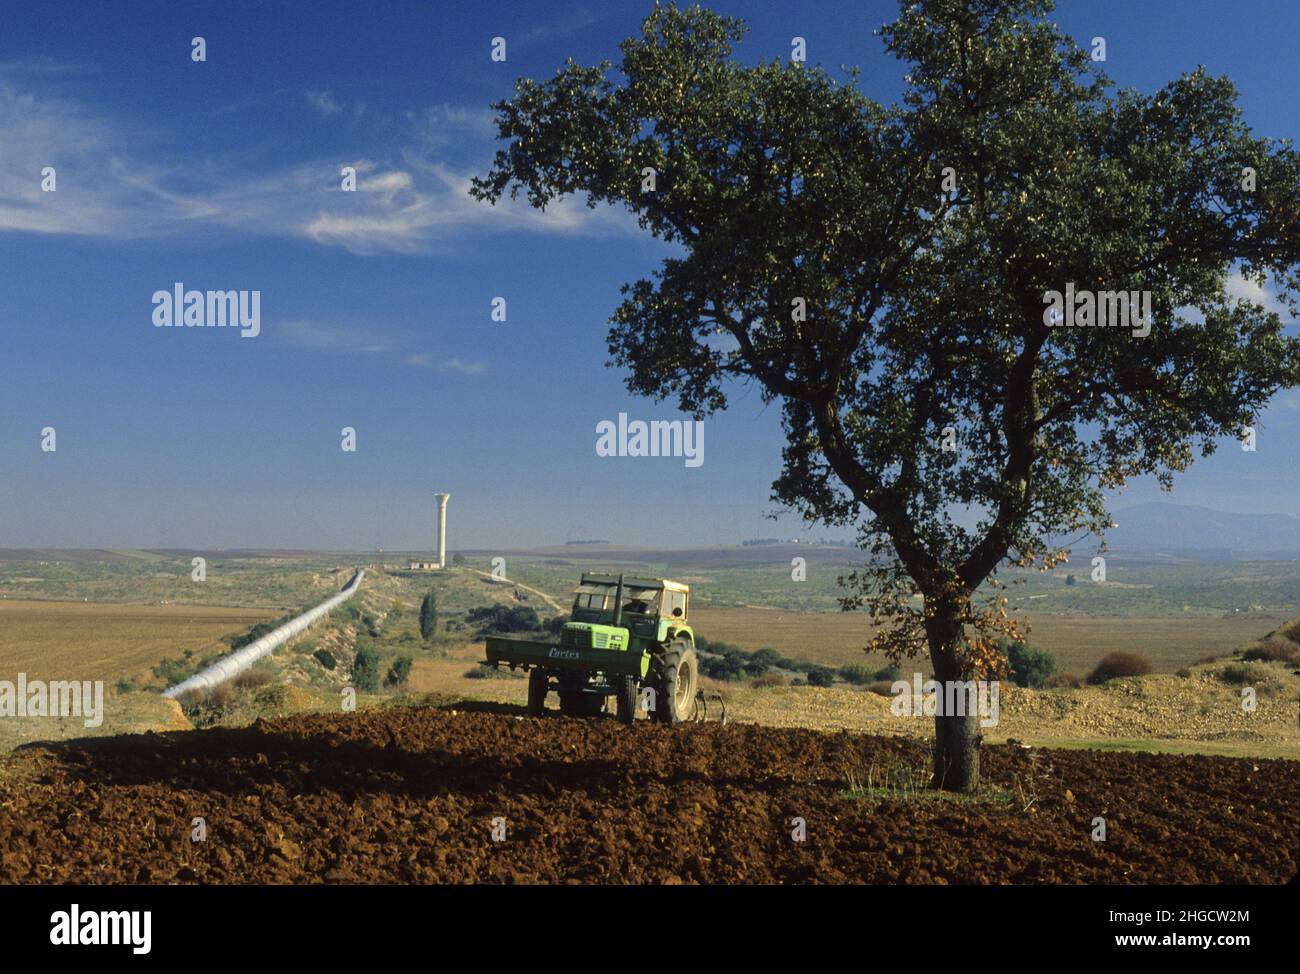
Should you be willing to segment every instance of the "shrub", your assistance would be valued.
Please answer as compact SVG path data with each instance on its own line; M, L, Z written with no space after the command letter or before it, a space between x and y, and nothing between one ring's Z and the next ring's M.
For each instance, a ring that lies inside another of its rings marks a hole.
M1095 685L1104 683L1110 680L1122 677L1144 676L1152 672L1152 667L1148 660L1139 654L1123 652L1107 653L1089 676L1088 682Z
M225 653L215 653L199 658L195 658L193 651L186 649L179 658L171 659L165 658L152 668L153 675L160 679L170 686L178 683L212 664L222 657Z
M1000 647L1008 659L1011 678L1016 685L1022 687L1041 688L1056 671L1057 664L1053 656L1047 651L1034 649L1023 643L1003 640Z
M433 638L437 628L437 617L436 594L432 588L422 599L419 618L420 636L427 641Z
M1065 688L1071 688L1076 689L1081 688L1084 684L1083 678L1077 674L1071 673L1058 673L1048 678L1043 685L1044 689Z
M227 638L226 640L233 650L238 650L262 637L295 617L291 614L274 621L261 622L256 624L245 633L237 636Z
M363 692L373 693L379 690L379 656L377 650L368 645L358 645L352 668L352 682L356 689Z
M755 678L751 681L750 686L755 689L764 689L786 685L786 679L778 674L767 674Z
M222 712L229 706L232 698L232 690L228 682L206 690L191 690L177 697L177 701L185 714L193 719L198 718L195 722L204 724L209 723L220 717Z
M1191 669L1186 668L1181 668L1176 671L1176 676L1182 679L1189 679L1192 675Z
M234 690L247 691L264 686L272 681L273 677L269 672L259 669L250 669L236 675L230 682Z
M701 657L699 661L699 668L704 675L716 680L725 681L740 680L744 675L744 658L738 653L732 652L724 655Z
M766 674L769 668L768 660L772 656L762 655L764 651L749 653L735 646L719 642L709 642L705 651L712 655L700 657L699 665L702 673L714 679L728 681L760 677ZM776 657L775 651L765 651Z
M413 662L412 658L408 656L399 656L392 663L385 678L385 685L392 687L400 686L405 683L409 677Z
M859 686L870 683L874 678L874 672L862 664L846 664L839 669L839 677L852 685Z
M887 681L891 683L902 678L901 670L896 665L890 664L877 670L874 675L874 680L879 681Z
M835 674L833 670L824 666L814 666L808 670L807 675L808 684L812 686L823 687L829 687L833 685L835 681Z
M478 629L478 635L539 631L544 627L535 609L525 606L510 606L498 603L491 606L472 609L466 614L467 621Z
M474 679L521 679L525 676L522 672L496 668L486 664L479 664L462 674L465 678Z
M1270 638L1265 640L1258 645L1247 650L1243 655L1243 660L1247 662L1281 662L1291 664L1300 663L1300 647L1288 640L1274 638Z
M787 662L779 652L770 648L762 648L750 654L750 659L757 665L761 665L766 668L781 667L783 663Z
M1242 663L1240 664L1229 664L1222 669L1219 674L1221 680L1226 683L1237 686L1252 686L1267 685L1275 682L1273 673L1265 666L1258 663Z
M119 678L116 685L116 689L119 694L133 691L136 689L136 685L134 681L126 678Z
M334 656L326 649L321 648L313 652L312 656L327 670L333 671L337 667L337 662Z

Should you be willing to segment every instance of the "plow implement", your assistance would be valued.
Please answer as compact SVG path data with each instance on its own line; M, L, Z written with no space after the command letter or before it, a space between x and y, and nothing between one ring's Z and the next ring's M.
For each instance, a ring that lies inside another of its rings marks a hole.
M724 701L720 691L699 689L696 696L696 712L694 720L698 722L716 721L724 725L727 723L727 715Z

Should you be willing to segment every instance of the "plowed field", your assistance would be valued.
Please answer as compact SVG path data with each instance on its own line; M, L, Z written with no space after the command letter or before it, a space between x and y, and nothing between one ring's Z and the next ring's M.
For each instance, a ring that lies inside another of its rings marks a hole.
M0 879L5 882L690 883L1284 883L1296 873L1300 846L1300 762L1082 751L1027 751L1012 744L985 748L981 761L992 795L977 802L869 789L865 797L850 797L850 787L928 763L924 741L745 725L621 726L608 717L584 720L425 708L291 717L240 729L141 735L34 746L0 759ZM795 817L805 822L805 841L794 841ZM1105 841L1093 840L1097 818L1105 819ZM199 817L206 834L193 841Z

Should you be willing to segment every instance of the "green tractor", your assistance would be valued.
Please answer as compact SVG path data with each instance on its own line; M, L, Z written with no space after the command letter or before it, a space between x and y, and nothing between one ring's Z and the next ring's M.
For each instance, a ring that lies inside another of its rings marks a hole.
M666 579L626 577L622 574L584 573L577 588L570 620L564 624L556 640L546 642L504 637L486 638L487 664L528 669L528 714L541 716L549 692L556 691L562 714L587 717L601 712L612 694L616 699L616 717L630 725L644 702L651 718L666 724L706 718L710 700L700 689L694 631L688 624L689 586ZM721 707L721 697L714 691L711 701Z

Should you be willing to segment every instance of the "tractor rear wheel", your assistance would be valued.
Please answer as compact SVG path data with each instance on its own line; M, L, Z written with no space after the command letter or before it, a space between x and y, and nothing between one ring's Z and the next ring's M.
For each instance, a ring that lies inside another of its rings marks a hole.
M533 667L528 676L527 714L531 716L542 716L545 710L545 702L549 689L549 677L545 670L539 667Z
M636 678L632 676L617 677L615 681L617 707L616 711L619 722L630 725L635 721L637 709L638 684Z
M692 720L695 716L698 681L698 662L695 649L687 639L676 639L662 652L652 657L651 664L654 670L655 700L654 719L662 723L676 723Z

